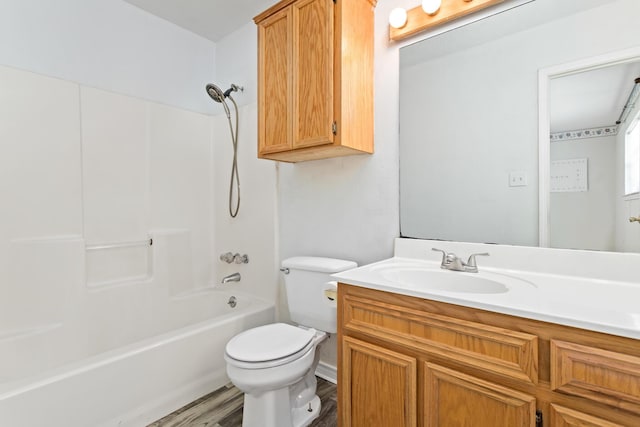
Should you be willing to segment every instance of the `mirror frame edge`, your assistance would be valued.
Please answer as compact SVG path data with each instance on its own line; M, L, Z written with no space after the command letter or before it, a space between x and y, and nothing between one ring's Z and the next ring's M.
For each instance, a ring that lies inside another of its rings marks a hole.
M549 139L550 129L550 123L548 103L548 87L551 79L599 68L640 60L640 46L611 52L549 67L539 69L538 74L538 163L539 205L539 239L538 246L542 248L549 247L550 241L549 225L550 205L550 143Z

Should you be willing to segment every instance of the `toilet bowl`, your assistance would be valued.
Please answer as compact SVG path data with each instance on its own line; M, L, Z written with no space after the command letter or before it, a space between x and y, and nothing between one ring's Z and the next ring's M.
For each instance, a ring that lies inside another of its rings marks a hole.
M335 298L327 298L324 291L335 289L335 283L330 280L330 274L356 267L354 262L328 258L308 257L295 257L283 261L282 266L285 273L285 286L292 320L302 324L298 326L281 323L270 324L247 330L233 337L227 344L224 357L227 363L227 373L232 383L244 392L243 427L303 427L309 425L319 415L321 404L316 392L317 383L315 371L319 361L318 348L330 333L335 333L337 324Z
M236 336L229 342L225 354L227 365L227 373L230 379L245 395L243 426L284 427L295 427L308 425L318 415L320 407L319 400L314 402L316 388L315 369L319 360L316 350L318 346L326 337L326 333L281 323L277 323L252 329ZM281 346L284 337L292 340L288 346ZM293 395L290 390L296 390Z

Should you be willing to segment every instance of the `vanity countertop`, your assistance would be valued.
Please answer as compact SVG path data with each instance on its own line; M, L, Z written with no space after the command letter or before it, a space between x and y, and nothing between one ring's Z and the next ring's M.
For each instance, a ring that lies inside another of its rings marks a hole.
M485 266L480 265L478 274L443 270L437 261L396 256L388 259L333 275L333 278L343 283L481 309L631 338L640 339L640 283L621 280L610 280L572 275ZM478 292L457 287L456 282L497 284L494 288L489 287Z

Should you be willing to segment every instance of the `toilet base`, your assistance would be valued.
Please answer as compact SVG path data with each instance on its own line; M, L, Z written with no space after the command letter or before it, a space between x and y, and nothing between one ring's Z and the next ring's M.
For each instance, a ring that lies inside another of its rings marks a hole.
M320 414L321 404L320 399L316 394L313 399L310 401L306 407L294 409L292 413L293 423L293 427L305 427L311 424L311 422L317 418Z
M316 394L311 401L303 407L292 409L289 404L289 392L288 388L283 388L278 390L266 392L258 398L249 394L245 393L244 400L243 420L242 427L306 427L319 416L321 407L320 399Z

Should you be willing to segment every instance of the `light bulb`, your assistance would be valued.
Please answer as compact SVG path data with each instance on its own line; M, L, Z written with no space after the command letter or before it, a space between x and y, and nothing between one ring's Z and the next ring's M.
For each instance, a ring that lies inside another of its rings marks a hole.
M407 11L403 8L394 8L391 12L389 16L389 23L391 27L396 28L402 28L406 24L407 20Z
M422 8L424 12L430 15L432 15L436 14L439 10L441 6L441 0L423 0L422 3Z

